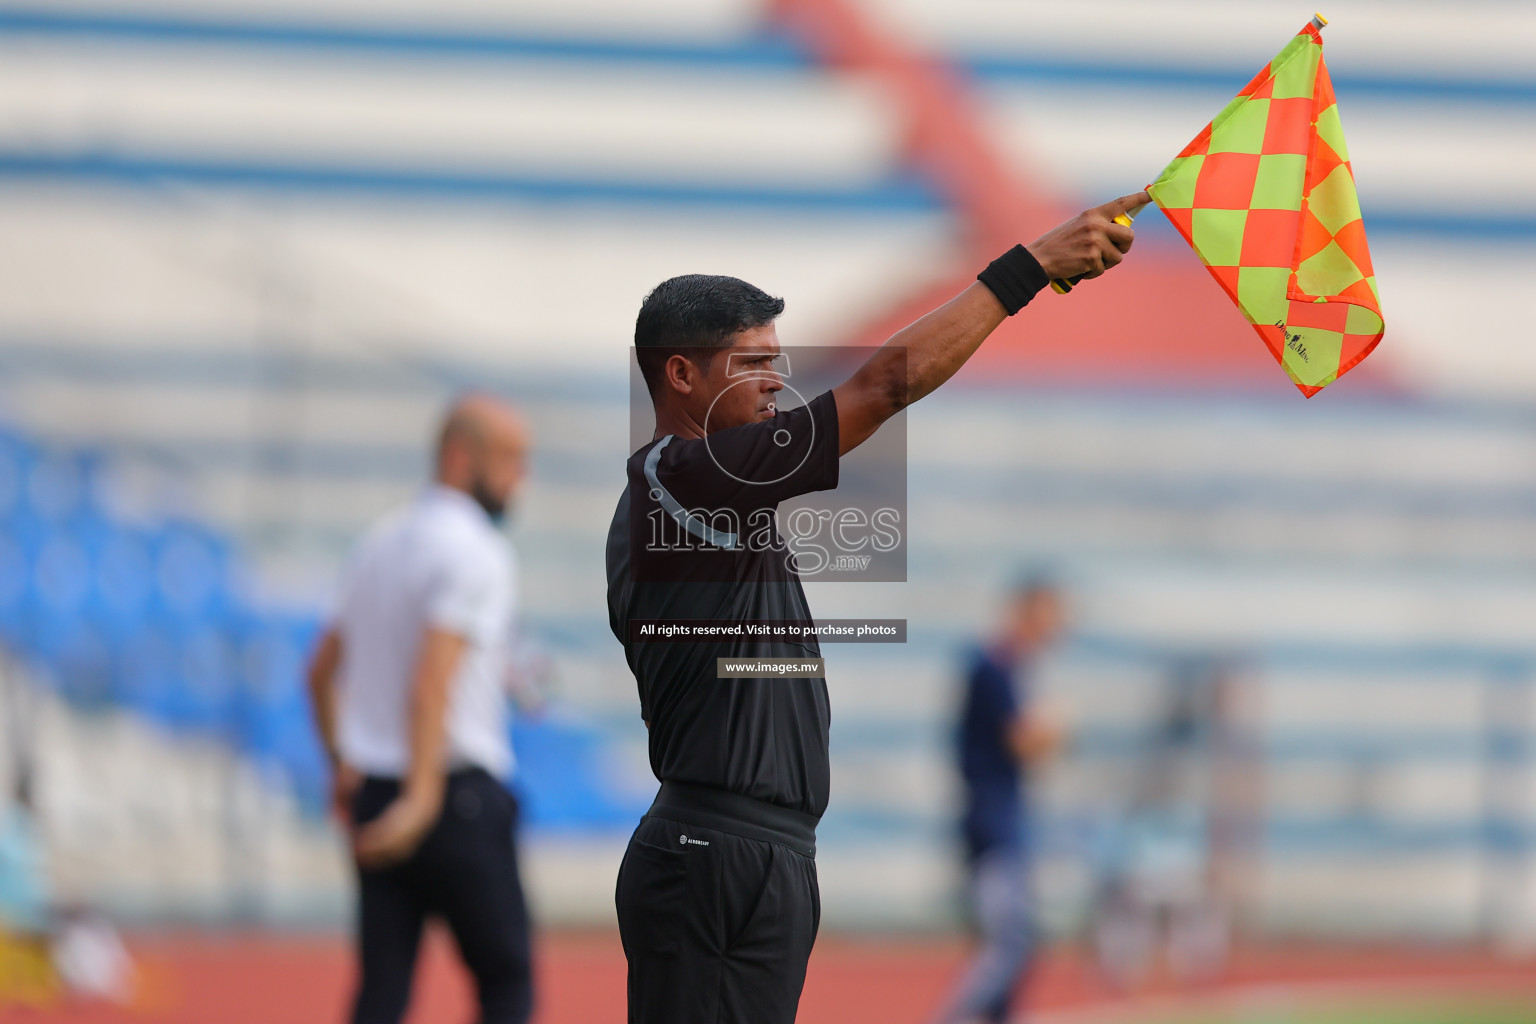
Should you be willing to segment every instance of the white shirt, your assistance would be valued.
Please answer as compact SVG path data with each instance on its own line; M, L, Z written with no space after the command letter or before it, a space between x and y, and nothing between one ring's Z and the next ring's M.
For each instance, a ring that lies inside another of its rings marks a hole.
M342 578L336 621L343 643L339 677L338 742L342 759L365 774L401 778L410 768L410 706L418 648L425 629L430 625L462 636L467 643L451 687L446 717L447 755L450 768L477 765L505 780L513 766L504 683L515 608L515 567L513 551L478 504L461 491L433 484L411 504L384 518L357 544Z

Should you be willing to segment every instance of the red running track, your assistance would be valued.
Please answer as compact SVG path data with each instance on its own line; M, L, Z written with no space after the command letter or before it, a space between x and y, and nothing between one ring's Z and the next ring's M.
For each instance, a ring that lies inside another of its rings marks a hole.
M143 1006L131 1011L96 1005L57 1005L49 1009L0 1008L0 1022L221 1024L335 1024L342 1019L354 971L344 938L256 933L135 937L130 943L148 978ZM881 940L828 936L817 945L802 1001L801 1024L846 1024L851 1020L919 1024L940 998L965 955L960 943L941 940ZM1408 984L1452 991L1496 989L1530 1004L1536 1021L1536 966L1469 950L1269 948L1242 952L1225 980L1204 990L1209 997L1278 983L1322 985L1360 981L1391 992ZM596 1024L624 1020L624 964L616 934L556 933L544 937L539 948L540 1024ZM444 935L435 935L426 947L410 1019L417 1024L473 1020L471 989ZM1102 988L1070 952L1050 954L1037 973L1029 1004L1039 1010L1131 1007ZM1170 985L1154 983L1139 998L1170 992Z

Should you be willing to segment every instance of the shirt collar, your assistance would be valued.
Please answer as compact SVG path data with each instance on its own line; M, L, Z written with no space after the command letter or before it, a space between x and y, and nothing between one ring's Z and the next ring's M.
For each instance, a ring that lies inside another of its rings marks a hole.
M465 492L437 482L428 483L422 493L421 500L442 505L461 514L467 514L487 526L493 526L491 519L476 501Z

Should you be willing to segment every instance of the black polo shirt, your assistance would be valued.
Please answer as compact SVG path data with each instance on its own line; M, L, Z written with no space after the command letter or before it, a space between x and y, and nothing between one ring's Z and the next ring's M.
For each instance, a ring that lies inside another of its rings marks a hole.
M641 448L627 462L627 480L606 541L610 623L638 683L642 718L648 723L651 767L659 780L710 785L819 816L826 809L829 787L829 704L825 678L717 678L717 657L820 657L817 639L726 637L705 642L638 642L630 635L629 620L732 622L811 620L798 573L778 531L775 512L780 502L804 493L834 488L838 483L839 437L834 395L827 391L802 407L780 413L766 421L729 428L697 440L666 436Z

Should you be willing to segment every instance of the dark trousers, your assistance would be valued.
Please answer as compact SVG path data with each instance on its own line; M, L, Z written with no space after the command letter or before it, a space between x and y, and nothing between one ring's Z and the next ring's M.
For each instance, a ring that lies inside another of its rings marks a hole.
M616 898L621 938L628 963L629 1024L793 1024L809 958L819 924L820 903L814 858L785 844L747 837L659 815L654 808L633 834L619 871Z
M969 884L973 917L981 941L964 973L937 1019L940 1024L956 1024L980 1020L1000 1024L1012 1018L1010 1007L1028 976L1035 951L1028 864L1022 848L1003 847L981 852L971 863Z
M477 985L482 1024L524 1024L531 1014L532 996L529 921L518 872L514 837L517 809L515 798L496 780L481 768L452 772L447 781L442 815L410 859L382 870L359 869L360 897L358 925L361 977L352 1015L353 1024L398 1024L407 1008L423 928L428 915L444 918ZM397 779L368 778L353 799L354 821L361 825L378 817L400 791Z

